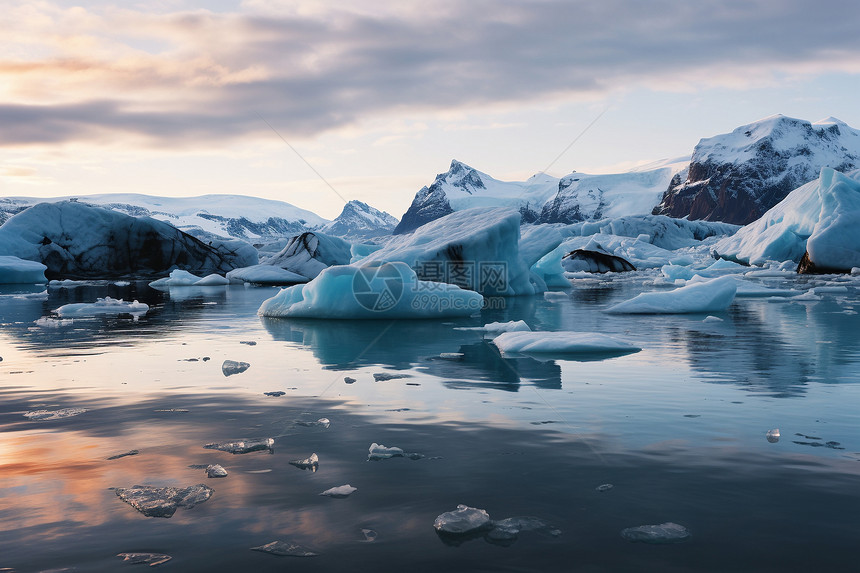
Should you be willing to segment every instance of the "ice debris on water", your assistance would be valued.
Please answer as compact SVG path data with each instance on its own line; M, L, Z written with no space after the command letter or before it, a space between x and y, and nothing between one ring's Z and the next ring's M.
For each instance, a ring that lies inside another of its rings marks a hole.
M434 521L434 527L437 532L452 535L465 535L478 532L490 528L492 523L488 514L485 510L474 508L461 504L454 510L440 514Z
M368 460L376 461L380 460L389 459L395 457L405 457L414 460L420 459L424 457L424 455L419 453L408 453L398 447L388 447L374 442L370 445L369 450Z
M131 315L136 319L140 316L146 314L149 310L149 306L136 300L132 302L128 302L121 299L115 299L108 297L98 299L93 303L73 303L64 305L58 308L54 311L59 317L78 316L93 316L105 314L114 315L120 315L127 314Z
M79 415L88 411L86 408L66 408L52 411L46 410L40 410L30 411L24 414L24 417L34 421L49 421L67 418Z
M352 384L356 382L356 379L349 377L344 377L344 382L347 384Z
M274 541L261 546L251 548L251 550L267 553L278 556L309 557L316 556L318 554L303 546L290 542Z
M610 484L606 483L608 484L603 484L596 487L596 491L601 492L605 492L610 490L614 488L614 484Z
M315 472L318 468L319 464L319 458L316 453L312 453L308 458L297 460L293 460L288 463L292 465L303 470L311 470L311 472Z
M445 360L458 361L463 359L465 355L464 353L454 352L444 352L439 355L439 359Z
M408 378L412 376L408 374L395 374L384 372L382 373L377 373L373 374L374 379L376 382L393 380L396 379Z
M228 452L234 454L243 454L258 451L268 450L271 454L274 443L274 438L262 438L260 439L242 440L234 442L216 443L205 444L203 447L207 449L213 449Z
M561 535L561 531L553 527L543 520L539 518L531 516L523 516L519 517L512 517L496 521L492 521L492 528L486 534L487 540L493 542L512 542L517 539L520 532L534 531L547 533L555 537Z
M123 558L123 561L132 564L146 564L152 567L160 565L172 559L172 557L166 554L150 553L142 553L135 552L131 553L120 553L116 556Z
M212 478L220 478L227 477L228 473L221 465L217 464L208 465L206 469L207 477Z
M707 323L713 323L721 322L725 321L721 318L711 315L710 315L705 318L702 322Z
M114 460L119 459L124 457L138 455L140 451L136 450L132 450L118 454L116 454L106 458L106 460Z
M241 373L247 370L250 366L250 364L245 362L239 362L231 360L225 360L222 365L222 372L225 376L229 376Z
M690 539L691 534L687 528L681 525L671 522L668 522L657 525L646 525L623 529L620 535L625 539L632 542L640 542L652 544L664 544L685 542Z
M361 529L362 532L365 538L363 542L375 542L378 536L377 532L371 529Z
M286 392L282 391L271 391L269 392L263 392L264 395L272 397L278 397L282 396L286 394Z
M324 491L319 494L321 496L325 496L335 498L345 498L354 493L358 489L348 484L340 486L333 487Z
M775 443L779 441L780 437L780 430L777 428L766 431L766 437L767 441L771 443Z
M255 341L239 341L239 344L242 344L250 346L254 346L258 343Z
M331 421L327 418L321 418L315 421L309 421L299 420L295 422L297 426L310 427L321 427L326 428L330 427Z
M172 516L179 507L189 509L209 499L215 490L203 484L197 484L186 488L166 487L160 487L148 485L136 485L129 488L115 488L115 494L123 501L127 503L143 514L148 517L161 517L168 518Z

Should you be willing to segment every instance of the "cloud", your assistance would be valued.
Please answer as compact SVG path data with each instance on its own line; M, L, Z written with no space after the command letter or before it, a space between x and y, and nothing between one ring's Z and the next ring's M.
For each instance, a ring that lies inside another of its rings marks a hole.
M468 109L541 101L592 98L635 87L676 91L721 86L740 89L829 72L860 74L860 38L852 23L860 20L860 6L854 2L810 3L806 0L739 0L678 3L673 0L531 1L477 0L467 3L439 2L414 5L384 2L372 11L348 2L333 7L292 1L287 7L246 2L234 13L199 10L145 12L118 8L65 9L47 2L4 7L12 20L22 22L0 40L0 146L78 141L101 142L128 139L161 146L213 145L265 132L262 115L286 137L307 137L382 116Z

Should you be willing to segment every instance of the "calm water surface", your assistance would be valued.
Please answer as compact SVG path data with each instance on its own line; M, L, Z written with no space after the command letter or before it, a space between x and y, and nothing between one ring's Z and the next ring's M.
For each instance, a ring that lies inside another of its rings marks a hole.
M260 319L255 310L275 289L184 287L160 293L142 283L121 287L106 283L68 288L0 290L0 566L16 571L135 571L145 566L122 563L116 553L157 551L174 557L159 569L178 571L571 571L841 571L856 569L860 492L860 293L854 286L813 303L775 303L762 299L740 299L715 322L703 322L704 316L618 316L600 310L647 288L648 275L636 273L611 280L577 281L568 298L551 302L539 297L507 299L506 308L459 320L337 322ZM605 359L503 357L478 333L453 329L501 320L524 320L535 330L603 331L643 347L640 353ZM506 547L476 537L455 545L435 535L433 519L461 503L487 510L492 518L536 515L564 532L559 536L527 531ZM202 482L216 490L211 499L166 519L146 517L119 499L110 488L143 484L186 487ZM106 295L148 302L152 311L138 320L106 317L60 322L50 312L66 302L91 302ZM685 525L693 534L687 543L657 546L624 541L621 529L669 521ZM275 437L274 451L237 455L203 448L204 443ZM312 558L279 557L249 550L274 540L296 542L320 554ZM425 454L423 459L366 460L372 442ZM26 411L87 408L81 415L52 421L29 420ZM320 497L318 492L347 483L359 489L345 500ZM287 463L316 452L321 460L318 472L301 471ZM197 466L216 462L228 470L226 479L208 479ZM227 377L220 368L225 359L250 363L248 371ZM404 378L375 383L373 373L407 374ZM332 421L329 428L297 424L324 417ZM768 443L764 433L779 427L780 442ZM461 360L441 360L440 353L463 353ZM363 528L377 531L376 541L366 543ZM113 460L105 458L131 450L140 454ZM616 487L603 493L594 489L607 482Z

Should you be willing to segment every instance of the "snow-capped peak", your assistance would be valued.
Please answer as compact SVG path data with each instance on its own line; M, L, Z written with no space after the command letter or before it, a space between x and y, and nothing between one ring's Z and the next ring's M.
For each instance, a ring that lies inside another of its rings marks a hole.
M324 233L339 236L362 240L390 234L399 222L396 218L365 203L357 200L352 200L345 205L340 215L333 221L320 228Z

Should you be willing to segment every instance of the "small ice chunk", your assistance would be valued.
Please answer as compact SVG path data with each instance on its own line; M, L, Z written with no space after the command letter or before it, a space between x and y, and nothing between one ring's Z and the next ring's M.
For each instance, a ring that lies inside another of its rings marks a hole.
M691 535L688 529L681 525L670 522L657 525L646 525L623 529L620 535L625 539L632 542L640 542L652 544L663 544L684 542L690 539Z
M213 465L208 465L206 469L207 477L212 478L220 478L227 477L228 473L221 465L217 464L211 464Z
M529 516L512 517L497 521L492 522L492 528L487 534L487 539L494 541L511 541L516 539L520 532L529 531L536 531L547 532L554 536L560 535L561 531L552 527L546 522L540 518Z
M365 537L364 542L375 542L378 536L377 532L371 529L362 529L361 531Z
M387 447L383 445L374 443L373 442L369 448L369 454L368 459L373 460L377 460L388 459L394 457L400 457L404 456L404 451L398 447Z
M321 496L326 496L334 498L345 498L354 493L358 489L348 484L340 486L333 487L318 494Z
M326 428L330 427L331 421L327 418L320 418L315 421L305 421L301 420L294 422L299 426L310 427L314 427L318 426L321 427Z
M171 556L165 554L151 553L135 553L120 553L116 556L123 558L123 561L132 564L147 564L152 567L160 565L172 559Z
M639 352L640 348L602 333L576 332L508 332L496 337L492 342L504 353L562 353L593 354L602 353L621 354Z
M286 394L284 391L271 391L269 392L264 392L263 394L267 396L274 397L278 397L282 396Z
M780 437L780 430L777 428L766 431L766 437L767 441L771 443L775 443L779 441Z
M229 376L241 373L247 370L250 366L250 364L245 362L239 362L231 360L225 360L222 365L222 372L225 376Z
M352 384L356 382L356 379L349 377L344 377L344 382L347 384Z
M453 330L464 331L475 331L493 334L498 334L508 332L527 332L532 330L524 321L520 320L521 321L497 322L489 323L479 327L457 327Z
M86 408L65 408L53 411L43 410L30 411L24 414L24 417L34 421L50 421L67 418L79 415L88 411Z
M439 354L439 358L444 360L459 361L465 356L464 353L454 352L444 352Z
M608 484L602 484L596 487L596 491L601 492L605 492L610 490L614 488L613 484L606 483Z
M373 374L374 380L378 382L381 381L387 381L397 379L408 378L412 376L408 374L396 374L384 372L382 373L377 373Z
M130 451L110 456L110 457L106 458L106 460L113 460L120 459L124 457L138 455L140 451L136 450L130 450Z
M258 342L254 341L239 341L239 344L242 344L250 346L256 346Z
M570 294L566 292L552 291L548 291L544 293L544 299L549 302L559 302L570 299Z
M319 458L316 453L312 453L308 458L297 460L290 461L289 464L301 469L306 470L310 470L314 473L318 468L319 462Z
M488 529L493 525L486 510L469 507L460 503L455 510L440 514L434 522L434 527L437 532L450 535L466 535Z
M165 288L173 286L191 286L203 279L187 271L179 269L175 269L168 276L149 283L149 286L153 288Z
M205 448L228 452L234 454L243 454L258 451L268 450L271 454L274 443L274 438L263 438L261 439L243 440L234 442L220 443L210 443L203 446Z
M230 284L229 280L223 276L216 273L214 273L202 278L193 283L193 286L225 286Z
M127 503L143 514L148 517L161 517L168 518L172 516L179 507L190 509L196 505L204 502L210 498L214 490L203 484L197 484L186 488L166 487L160 487L148 485L136 485L130 488L116 488L115 493L123 501Z
M261 546L251 548L251 550L263 552L278 556L307 557L317 556L318 554L303 546L289 542L278 541L274 541Z
M123 315L127 314L135 317L146 314L149 310L149 306L136 300L132 302L128 302L121 299L114 299L110 297L98 298L95 303L73 303L64 305L58 308L55 311L59 317L78 316L117 315Z
M703 319L704 324L705 323L712 323L723 322L723 319L715 316L710 315Z

